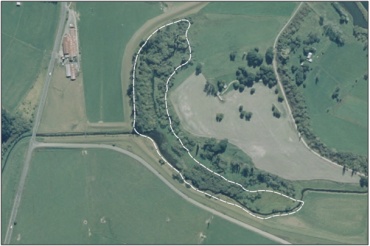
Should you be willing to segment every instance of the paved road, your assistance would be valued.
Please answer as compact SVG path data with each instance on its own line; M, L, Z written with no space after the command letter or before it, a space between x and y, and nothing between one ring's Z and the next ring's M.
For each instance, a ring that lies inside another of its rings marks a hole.
M212 213L230 222L238 225L261 235L282 244L291 244L285 240L247 224L235 219L215 210L204 205L194 200L181 192L165 178L158 173L153 167L140 157L133 153L129 151L113 146L105 144L100 144L68 143L44 143L36 142L34 148L76 148L80 149L89 148L96 148L113 150L129 156L134 159L138 161L148 169L154 174L162 181L172 190L184 199L190 203L202 209Z
M292 15L288 21L280 31L277 36L274 42L273 47L274 53L273 66L274 72L278 82L281 91L285 99L285 103L288 110L292 125L294 126L299 136L300 136L300 134L298 130L289 104L282 84L280 78L280 77L277 71L277 63L276 59L277 59L276 49L276 45L279 38L282 33L289 24L299 10L303 4L305 2L301 2ZM342 166L322 156L316 152L311 149L307 144L303 137L302 139L301 137L301 141L307 149L308 149L314 154L320 158L336 166L341 167L343 167ZM357 172L356 175L362 176L366 176L364 174ZM348 169L349 172L353 171L351 170L353 169Z
M24 187L25 182L28 172L30 164L32 153L35 147L36 141L36 133L38 129L40 122L42 113L46 99L48 88L50 83L51 77L54 67L61 41L63 28L65 21L66 16L67 6L65 2L61 2L61 10L59 22L58 29L55 39L50 61L48 67L44 85L40 100L35 119L27 154L21 175L14 201L5 238L3 244L9 244L11 239L13 229L12 225L13 225L16 219L17 212L20 204L22 194Z

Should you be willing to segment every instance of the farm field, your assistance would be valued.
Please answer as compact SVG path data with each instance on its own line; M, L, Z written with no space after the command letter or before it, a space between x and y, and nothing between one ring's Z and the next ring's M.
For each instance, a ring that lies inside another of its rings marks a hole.
M80 75L74 82L65 77L65 69L59 62L55 67L48 92L46 101L41 119L40 125L38 129L38 133L54 132L62 132L85 131L87 127L87 118L85 112L85 104L83 90L83 83Z
M4 2L2 5L2 45L1 49L2 53L2 106L11 112L16 112L19 105L31 90L39 73L46 64L44 59L50 56L50 52L53 41L60 8L58 4L35 2L22 2L21 7L16 7L15 2Z
M306 88L300 86L305 98L311 120L312 129L321 140L326 145L339 151L345 151L352 152L363 155L367 155L368 149L367 135L368 123L368 79L364 80L364 76L368 71L368 59L367 55L368 51L364 49L364 44L356 39L353 35L353 23L352 18L349 13L350 18L349 23L338 27L343 33L345 40L345 44L339 47L327 37L320 35L320 42L312 45L316 50L313 60L309 65L312 70L307 74L307 78L304 83ZM322 28L319 24L319 16L324 16L325 23L339 23L339 16L333 7L327 2L309 4L314 11L309 14L305 19L296 35L306 38L309 32L322 34ZM293 64L299 65L298 57L294 57L288 62L289 67ZM339 101L333 99L332 96L337 87L339 90ZM301 46L297 51L295 56L299 54L303 54ZM316 78L320 79L315 83Z
M1 202L1 233L2 237L1 242L3 242L8 225L8 221L13 204L14 198L18 184L24 161L29 143L29 138L24 138L15 145L7 160L6 165L4 169L1 174L1 193L2 197Z
M116 122L123 121L125 114L129 114L129 112L123 112L123 97L127 93L122 91L121 80L121 65L123 54L126 44L134 33L145 21L162 13L159 3L153 3L133 2L129 3L115 2L106 3L98 2L78 2L76 6L79 16L79 33L82 61L81 63L84 87L86 110L87 117L90 122Z
M217 232L226 228L231 234L225 234L224 240L241 243L269 244L274 242L216 217L211 222L208 229L205 221L212 218L212 214L187 203L138 162L124 155L112 151L95 149L82 150L40 149L35 152L18 214L17 225L14 229L13 236L11 243L42 244L70 244L123 244L168 243L195 244L200 242L200 233L206 235L208 240L214 243L219 243L220 237ZM46 237L39 237L40 230ZM56 161L50 162L51 157Z
M50 142L79 142L102 143L110 144L114 143L122 148L127 149L143 157L157 171L179 189L190 197L206 205L230 216L285 239L292 243L302 243L306 244L319 243L323 243L340 244L348 241L348 238L343 238L340 233L335 240L332 233L326 234L327 228L320 229L321 233L319 237L315 236L318 232L316 227L307 227L303 230L297 230L297 220L291 216L284 217L279 220L273 219L268 220L268 222L255 219L239 209L225 204L214 201L202 196L198 193L188 189L171 178L172 172L166 165L162 166L156 164L158 160L158 156L149 140L135 136L127 135L119 136L107 136L103 138L98 136L78 137L56 137L39 140ZM301 181L297 182L297 186L307 188L353 190L361 190L358 184L338 183L330 181L318 180L312 181ZM317 223L326 223L328 216L333 216L331 209L327 214L317 218ZM341 202L349 206L347 209L352 206L350 200L342 201L335 201L332 203ZM204 242L212 241L209 233ZM299 213L307 209L306 204ZM225 227L223 231L229 231ZM225 242L221 239L220 243ZM306 193L305 197L310 193ZM340 195L334 198L341 197ZM214 217L215 222L217 217Z
M368 215L367 211L368 207L368 196L366 195L312 192L307 192L305 195L305 207L298 213L290 218L279 218L275 220L282 225L283 230L287 226L295 230L299 230L306 233L312 230L309 234L316 236L318 238L317 242L310 242L313 243L320 243L321 238L325 238L333 241L331 242L350 244L367 244L368 240L367 236L368 230Z
M242 54L258 46L260 53L264 55L267 48L273 45L273 41L278 33L290 16L297 5L293 2L277 3L269 2L267 7L267 3L257 2L211 2L198 13L191 16L193 23L189 31L189 39L193 53L192 61L195 65L201 63L203 66L202 72L207 79L214 83L221 78L227 82L235 79L235 72L238 67L246 65L246 61L242 61ZM194 71L194 68L189 68L175 76L175 82L177 86L180 83ZM229 55L233 50L237 52L236 58L234 62L230 62Z
M285 104L278 103L276 94L271 90L261 84L254 84L255 94L251 96L247 88L242 94L238 91L232 91L224 95L224 104L216 97L206 96L203 90L205 83L205 78L201 75L197 76L193 74L170 94L170 99L181 122L184 129L195 135L207 137L214 137L220 139L226 138L241 149L251 157L256 167L287 179L296 180L324 179L342 182L350 182L357 183L359 179L355 174L352 178L349 172L342 176L342 168L330 164L313 154L300 142L295 129L290 123L286 114L287 110ZM244 109L253 113L251 120L239 119L239 105L243 105ZM273 117L271 109L272 102L279 109L282 115L279 119ZM220 122L216 122L215 118L217 113L224 113L224 119Z

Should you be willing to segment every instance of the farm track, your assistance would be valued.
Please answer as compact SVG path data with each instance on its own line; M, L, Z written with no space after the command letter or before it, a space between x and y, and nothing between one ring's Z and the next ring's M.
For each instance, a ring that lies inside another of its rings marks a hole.
M133 68L132 80L133 84L132 88L133 102L133 128L136 133L142 137L149 139L152 142L157 153L169 166L173 170L181 177L184 183L194 190L200 193L210 197L214 199L227 204L233 206L237 207L254 217L259 219L264 220L276 217L280 217L294 214L298 212L304 205L304 201L293 198L279 192L274 191L270 190L249 190L240 184L233 181L227 179L221 175L215 172L208 168L193 157L189 150L182 142L182 141L173 130L171 118L168 109L168 103L167 98L169 87L169 82L172 77L176 74L177 70L189 63L192 57L192 54L190 42L188 38L188 30L190 29L191 25L190 21L186 19L182 19L163 25L157 29L152 33L149 36L141 46L138 52L135 57ZM136 111L135 88L136 66L140 53L143 48L147 43L149 39L161 29L170 25L176 24L180 22L187 22L188 26L185 32L185 35L188 46L189 52L189 57L187 61L177 66L168 78L166 82L166 88L164 100L165 100L165 106L170 128L173 134L177 139L188 154L194 161L205 169L209 172L221 178L227 182L238 186L245 191L251 193L256 193L260 192L273 193L284 197L302 205L295 206L290 212L284 213L278 213L266 217L262 217L258 215L256 215L251 211L238 204L229 202L210 194L200 190L194 187L193 185L186 181L181 172L169 163L161 154L154 140L148 136L143 134L139 133L135 126L136 126Z
M278 82L281 91L285 99L285 103L288 110L288 113L290 117L292 126L294 126L295 130L300 138L300 134L299 132L292 113L289 103L286 96L284 88L280 79L280 77L277 71L276 45L279 38L282 33L285 29L291 22L292 20L300 9L304 2L301 2L286 24L283 27L278 34L274 42L273 47L274 53L273 66L274 72ZM301 141L307 149L311 151L314 154L323 160L327 161L329 163L339 167L344 167L322 156L318 153L311 149L306 142L304 138L301 138ZM366 176L362 173L357 172L356 174L360 176ZM349 172L353 170L348 168Z

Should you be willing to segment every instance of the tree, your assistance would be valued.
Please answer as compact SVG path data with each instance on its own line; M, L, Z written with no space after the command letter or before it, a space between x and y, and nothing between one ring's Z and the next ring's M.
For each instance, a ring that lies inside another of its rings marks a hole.
M292 65L291 67L291 71L293 74L297 71L298 67L296 65Z
M274 104L273 103L272 108L273 116L277 118L280 118L281 114L279 110L278 110Z
M230 56L230 61L235 61L236 56L237 52L236 51L232 51L234 52L231 52L229 58Z
M320 26L323 26L324 22L324 17L322 16L320 16L319 23Z
M206 96L210 95L214 95L214 96L216 95L216 91L215 86L208 81L207 80L203 91L208 95Z
M249 121L250 121L250 120L252 116L252 112L246 112L245 117L246 120Z
M304 73L302 68L299 68L296 73L295 76L295 78L297 86L300 86L304 81L306 77Z
M243 106L241 104L239 107L239 112L242 112L243 110Z
M221 92L224 90L226 84L224 80L218 80L217 83L218 91Z
M362 187L366 186L364 187L368 187L368 178L367 177L363 177L361 176L360 180L359 183L360 181L360 186Z
M252 96L255 92L255 88L252 88L250 92L250 93Z
M240 85L239 81L235 81L233 84L233 86L234 90L238 90Z
M239 92L243 92L245 88L244 84L240 84L239 87Z
M216 120L217 122L221 122L224 116L224 114L220 113L219 112L216 116Z
M213 148L213 152L216 154L214 155L219 154L225 152L226 149L228 144L228 139L224 139L222 140Z
M249 67L254 67L259 66L263 63L263 59L262 55L257 52L255 51L257 50L252 50L247 53L247 63Z
M199 62L196 67L195 74L196 75L200 75L198 74L202 73L202 66Z
M271 47L269 47L266 52L265 55L265 57L266 63L270 65L270 63L271 65L274 57L273 48Z
M240 113L240 117L242 120L245 116L247 112L244 110L243 109Z
M280 103L284 101L284 100L283 96L279 94L278 97L278 102L280 102Z

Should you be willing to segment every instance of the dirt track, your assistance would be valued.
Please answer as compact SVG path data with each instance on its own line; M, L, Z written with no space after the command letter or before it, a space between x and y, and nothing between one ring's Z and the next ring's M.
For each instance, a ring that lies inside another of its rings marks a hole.
M180 6L171 8L166 12L154 18L149 20L142 26L137 30L126 45L122 62L121 78L123 99L124 97L123 104L124 112L132 112L129 103L129 99L126 95L127 90L130 83L132 83L130 76L131 71L132 67L132 58L141 40L146 39L149 34L155 30L159 26L175 18L178 19L185 16L196 13L201 9L209 3L207 2L187 2ZM124 113L124 121L129 123L130 119L130 113Z

